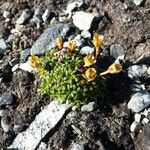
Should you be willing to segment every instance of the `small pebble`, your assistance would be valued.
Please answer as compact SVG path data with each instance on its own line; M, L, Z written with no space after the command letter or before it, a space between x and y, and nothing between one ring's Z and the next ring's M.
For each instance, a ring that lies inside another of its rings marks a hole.
M20 62L20 59L18 58L14 58L8 63L12 66L14 66Z
M0 117L5 117L9 116L9 111L5 109L1 109L3 110L0 110Z
M19 64L16 64L16 65L12 67L11 71L14 72L18 70L19 68Z
M47 144L45 142L41 142L38 148L36 149L39 150L47 150Z
M25 63L21 63L19 67L20 69L28 72L32 72L35 71L33 67L27 62Z
M97 108L97 103L95 102L91 102L86 105L84 105L81 107L81 111L84 112L91 112L95 109Z
M21 124L19 125L14 125L13 130L14 132L19 133L23 131L24 127L25 126Z
M142 123L144 125L148 124L149 123L149 119L145 118L143 118Z
M145 86L144 85L132 84L131 83L130 88L132 92L139 92L145 90Z
M71 149L69 150L84 150L84 145L83 144L73 143L71 145Z
M26 62L28 58L30 55L30 48L26 48L28 49L22 50L20 53L20 57L22 58L20 58L22 62Z
M84 46L80 51L81 54L90 54L88 53L92 54L94 52L94 48L89 46Z
M81 34L82 37L86 39L91 39L91 33L88 31L82 31Z
M4 11L3 13L3 17L6 19L10 18L12 16L10 12L8 11Z
M47 21L49 18L51 13L49 9L46 9L43 15L42 16L43 21L46 22L47 22Z
M140 5L142 4L143 0L134 0L135 5L139 6Z
M5 118L2 118L1 121L1 126L5 133L6 132L7 133L8 132L13 129L12 128L12 127L10 123L9 119Z
M140 130L142 127L141 123L137 122L134 121L131 125L130 128L131 133L132 132L136 132Z
M136 122L140 122L141 120L141 114L136 113L134 117L135 121Z
M42 18L43 10L42 12L41 8L37 8L37 10L36 8L33 16L32 21L38 24L42 22Z
M14 101L13 94L9 92L5 92L5 94L4 92L0 98L0 106L7 105L11 105L13 102Z
M5 40L4 39L0 39L0 53L4 54L9 47Z

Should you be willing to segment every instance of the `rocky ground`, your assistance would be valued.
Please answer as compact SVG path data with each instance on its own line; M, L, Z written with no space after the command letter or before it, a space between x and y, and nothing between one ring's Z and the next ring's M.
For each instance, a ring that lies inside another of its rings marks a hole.
M11 0L1 0L0 3L0 123L0 148L3 150L7 149L30 150L36 149L41 150L94 150L150 150L150 126L149 122L150 118L150 56L150 0L84 0L54 0L35 0L31 1L27 0L21 0L17 1ZM123 67L122 73L114 76L109 76L107 83L107 89L104 101L98 104L93 102L83 106L80 111L70 107L66 104L61 104L44 95L42 97L38 91L38 78L36 74L32 72L30 67L26 62L30 55L42 55L51 47L55 46L54 39L61 35L65 40L74 39L81 49L85 47L89 49L91 45L87 41L92 40L92 36L95 32L103 34L105 38L105 42L101 55L103 59L102 66L106 68L115 61L121 63Z

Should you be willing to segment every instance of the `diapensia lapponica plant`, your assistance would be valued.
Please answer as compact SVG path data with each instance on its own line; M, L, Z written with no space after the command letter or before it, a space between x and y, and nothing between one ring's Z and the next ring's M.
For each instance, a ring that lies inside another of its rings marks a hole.
M67 47L63 47L64 43L62 39L58 38L55 40L56 44L56 48L50 49L44 56L40 57L36 56L32 56L29 58L29 62L39 75L40 81L40 85L39 90L42 94L46 94L55 99L59 100L63 102L68 102L73 105L80 106L87 103L91 101L98 101L102 100L104 96L105 84L106 80L103 76L106 74L112 74L119 73L122 69L122 65L113 63L106 71L102 72L102 70L98 64L98 57L101 51L101 47L104 42L104 36L102 35L94 34L92 42L95 49L95 51L87 54L81 55L80 50L76 45L76 41L68 41Z

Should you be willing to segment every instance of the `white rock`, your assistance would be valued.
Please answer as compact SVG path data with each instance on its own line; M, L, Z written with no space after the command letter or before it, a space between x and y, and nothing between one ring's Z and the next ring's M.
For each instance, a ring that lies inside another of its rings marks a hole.
M88 53L92 54L94 52L94 48L89 46L87 46L83 47L80 51L81 54L90 54Z
M80 12L76 12L73 16L72 19L73 17L73 22L75 26L79 28L81 30L89 30L91 28L92 24L93 21L95 16L93 14L84 12L82 11L78 11Z
M23 11L21 15L17 20L16 23L19 24L23 24L26 20L30 18L32 14L31 10L27 9Z
M144 125L148 124L149 123L149 119L147 118L143 118L142 123Z
M144 85L132 84L131 83L130 88L132 92L137 92L144 91L145 90L145 86Z
M0 39L0 53L3 53L9 48L8 45L4 39Z
M11 149L28 150L33 150L38 146L40 142L50 130L54 129L55 126L60 120L63 116L65 112L69 109L69 106L65 104L61 104L60 102L56 101L52 101L49 105L44 108L36 117L35 119L30 125L25 132L19 133L13 142L8 148L8 150Z
M135 5L139 6L143 1L144 0L134 0Z
M140 112L141 111L150 105L150 94L148 92L142 91L143 92L138 92L133 95L128 103L128 108L133 110L135 112Z
M135 122L135 121L131 124L130 129L130 131L133 132L137 132L138 131L142 128L142 124L138 122Z
M6 19L10 18L11 17L11 13L8 11L4 11L3 13L3 17Z
M150 65L147 70L148 75L150 76Z
M67 14L73 13L71 12L76 8L80 8L83 4L83 0L77 0L79 1L75 1L71 3L70 2L67 6L67 8L65 12Z
M41 8L39 8L35 9L35 11L33 17L31 21L32 21L38 24L42 22L42 16L43 12Z
M141 118L141 114L138 114L138 113L134 115L135 122L140 122Z
M20 69L28 72L32 72L36 70L27 62L25 63L21 63L19 67Z
M49 9L46 9L43 15L42 16L43 21L46 22L50 16L51 13Z
M18 70L19 68L19 64L16 64L16 65L12 67L11 71L14 72Z
M82 31L81 34L82 37L86 39L91 39L91 33L88 31Z
M148 68L147 65L134 65L130 67L129 66L128 72L128 76L132 79L137 79L148 76L147 71Z
M11 20L12 19L8 18L6 19L5 20L6 24L7 23L11 21Z
M9 114L8 110L3 109L1 110L0 111L0 117L8 116Z
M3 117L1 120L1 126L5 133L6 131L6 133L9 132L12 128L11 124L7 123L7 122Z

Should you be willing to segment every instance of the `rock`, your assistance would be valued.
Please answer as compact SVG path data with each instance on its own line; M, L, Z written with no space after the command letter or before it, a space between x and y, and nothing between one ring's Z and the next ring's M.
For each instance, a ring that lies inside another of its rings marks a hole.
M12 66L14 66L20 62L20 59L18 58L13 58L10 62L9 64Z
M147 69L148 69L147 65L134 65L130 67L129 67L128 71L128 75L131 79L135 80L139 80L139 78L143 78L148 76Z
M3 13L3 17L6 19L11 18L12 15L11 14L9 11L4 11Z
M37 23L37 24L42 22L42 18L43 10L42 12L41 8L37 8L37 10L36 8L32 19L33 22Z
M46 9L43 15L42 16L43 21L46 22L49 18L51 13L49 9Z
M0 110L0 117L5 117L9 116L9 111L5 109L1 109L3 110Z
M15 133L19 133L23 131L24 127L24 125L22 124L18 124L20 125L14 125L13 130Z
M17 149L22 150L20 149L30 150L34 150L38 146L41 141L41 139L43 139L47 133L54 129L54 128L57 124L62 118L65 113L69 108L70 107L66 104L61 104L60 102L56 101L52 101L49 105L44 108L36 117L35 119L30 125L27 129L27 130L23 132L18 134L16 138L15 138L13 142L8 148L8 150L11 149Z
M150 112L150 107L149 109L145 109L142 113L141 111L141 115L144 115L145 117L149 117L148 116Z
M20 69L31 73L32 72L36 71L35 70L28 62L24 63L21 63L19 66Z
M92 54L94 52L94 48L89 46L84 46L80 51L81 54L90 54L88 53Z
M4 39L0 39L0 53L4 54L9 47L5 40Z
M148 75L150 76L150 65L147 70Z
M148 92L144 91L140 92L138 92L133 95L128 103L128 108L133 110L134 112L138 112L142 111L142 110L150 105L150 94Z
M5 19L6 24L7 23L12 21L10 20L12 19L9 18Z
M132 92L139 92L145 90L145 86L144 85L132 84L131 83L130 88Z
M30 48L28 48L26 49L21 51L20 56L22 58L20 58L22 62L26 62L28 58L30 55Z
M5 133L6 132L10 132L8 131L12 130L12 124L11 126L9 118L5 117L1 119L1 126Z
M143 118L142 123L144 125L148 124L149 123L149 119L145 118Z
M147 125L143 127L143 144L145 148L144 150L149 150L150 146L150 124L147 124Z
M111 44L110 51L110 55L116 59L120 56L124 55L125 53L125 51L123 47L119 44L113 44L112 46Z
M134 115L135 122L140 122L141 120L141 114L138 114L138 113Z
M93 14L84 12L85 11L78 11L80 12L76 12L73 16L72 19L73 17L73 24L81 30L89 30L91 28L93 21L95 17Z
M16 23L19 24L23 24L26 20L30 18L32 14L32 11L29 9L27 9L23 11L21 15L17 20Z
M133 3L134 1L135 5L139 6L140 5L141 5L144 0L134 0Z
M33 45L30 51L31 53L31 55L41 55L43 54L50 49L55 47L55 43L54 41L57 37L62 36L60 37L65 38L70 29L70 26L68 24L64 24L60 23L58 24L57 24L45 30L43 33L37 40Z
M81 111L84 112L90 112L94 110L94 108L95 110L97 106L96 102L91 102L86 105L84 105L81 107Z
M82 31L81 34L82 37L86 39L91 39L91 33L88 31Z
M70 149L73 150L84 150L84 145L83 144L73 143L72 144Z
M69 14L73 12L71 11L73 11L78 8L79 8L83 5L83 1L81 0L77 1L75 1L71 3L70 2L67 6L67 10L66 8L65 14Z
M7 105L11 105L13 102L14 101L13 94L9 92L5 92L5 94L4 92L0 98L0 106Z
M16 64L16 65L12 67L11 71L14 72L18 70L19 68L19 64Z
M130 129L130 131L133 132L137 132L138 131L142 128L142 124L138 122L135 122L135 121L131 124Z
M45 142L41 142L38 148L36 149L39 150L47 150L47 144Z

